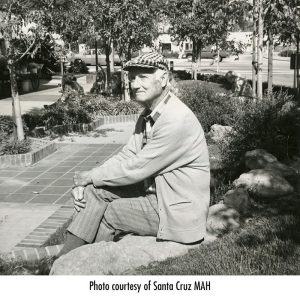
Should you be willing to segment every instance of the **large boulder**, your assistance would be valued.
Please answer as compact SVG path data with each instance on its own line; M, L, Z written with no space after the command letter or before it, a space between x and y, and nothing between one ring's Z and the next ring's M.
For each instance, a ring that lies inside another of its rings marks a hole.
M291 177L295 175L296 173L295 169L284 164L278 161L277 158L263 149L257 149L250 151L246 152L245 157L245 164L247 168L251 170L256 169L266 169L276 171L281 175L284 177Z
M57 259L54 263L50 272L50 275L113 275L130 274L132 270L140 266L149 264L154 261L161 261L171 257L183 255L187 253L189 249L197 247L197 245L190 246L172 242L157 242L155 237L150 237L134 236L128 235L118 242L102 242L86 245L76 249Z
M257 149L250 151L246 152L245 157L245 164L247 168L251 170L254 169L259 169L263 168L268 164L273 163L278 161L276 157L266 151L267 150L261 149Z
M233 128L230 126L224 126L217 124L213 124L215 125L212 125L208 134L208 135L213 142L217 143L224 139L228 134L232 132Z
M296 173L295 169L284 164L278 161L270 163L268 163L265 167L265 169L272 170L277 172L281 175L286 178L288 178L292 177L296 175Z
M250 198L248 193L246 189L237 187L225 193L224 198L224 204L230 208L234 208L236 210L242 215L247 215L250 213L251 207Z
M208 242L216 239L231 231L239 228L241 223L240 214L233 208L231 208L224 204L215 204L209 208L209 212L207 220L207 235L205 239L207 243Z
M134 269L140 266L148 264L155 261L162 261L170 257L180 256L186 254L191 248L197 248L200 244L190 245L185 245L169 241L161 241L157 242L155 237L147 237L127 235L118 242L102 242L86 245L72 251L67 254L62 256L55 261L49 275L111 275L134 274ZM210 207L207 222L207 234L203 243L207 244L228 232L240 227L240 215L236 210L223 204L218 204Z
M289 194L293 193L294 189L277 171L273 170L260 169L256 169L243 174L237 179L232 183L236 187L242 187L246 189L253 195L256 197L270 198L289 195Z

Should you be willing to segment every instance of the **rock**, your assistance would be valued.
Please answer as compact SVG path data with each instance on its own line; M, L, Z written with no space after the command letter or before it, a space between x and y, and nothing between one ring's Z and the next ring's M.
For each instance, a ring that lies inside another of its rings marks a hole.
M242 174L238 179L233 182L234 187L242 187L248 190L252 194L257 197L262 197L269 198L283 196L291 194L294 190L293 188L276 170L256 169L257 170L252 170L247 173Z
M267 164L279 161L277 159L277 158L263 149L257 149L250 151L246 152L245 157L245 164L247 168L251 170L253 169L257 169L264 168Z
M240 216L238 212L234 208L230 208L224 204L215 204L209 208L209 212L207 220L207 237L204 239L210 241L219 237L227 233L240 227Z
M294 168L288 166L278 161L276 157L262 149L258 149L246 152L245 157L245 163L246 167L252 170L253 169L266 169L268 170L277 171L281 176L286 177L291 177L295 176L297 172Z
M265 167L265 169L277 171L278 173L284 177L291 177L296 175L297 174L296 170L291 167L288 166L278 161L270 163L268 163Z
M118 242L102 242L86 245L72 251L67 254L62 256L55 261L50 272L50 275L113 275L130 274L132 270L140 266L149 264L154 261L161 261L171 257L185 255L189 249L197 247L198 245L189 246L173 242L156 242L156 237L150 237L134 236L128 235Z
M216 124L215 124L211 126L210 131L208 134L208 135L211 139L213 141L216 143L224 139L228 133L232 132L233 128L230 126L224 126Z
M224 204L230 208L234 208L236 210L242 215L246 215L250 213L251 206L250 199L249 195L246 189L242 188L234 188L236 189L229 190L224 196Z
M192 245L184 245L179 243L168 241L157 242L155 237L127 235L118 242L102 242L86 245L73 250L57 259L51 268L50 275L111 275L134 274L134 269L141 266L146 265L155 261L162 261L170 257L181 256L187 253L191 248L197 248L200 244ZM203 244L207 244L226 233L240 227L240 215L234 208L230 208L223 204L217 204L210 207L207 222L207 235Z

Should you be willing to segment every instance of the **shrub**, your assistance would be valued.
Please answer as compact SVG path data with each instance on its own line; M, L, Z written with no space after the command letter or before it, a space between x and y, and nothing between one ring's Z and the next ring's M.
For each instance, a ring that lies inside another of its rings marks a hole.
M31 131L37 126L46 126L47 129L57 125L70 125L84 123L89 123L102 116L126 114L124 115L138 113L140 109L139 105L135 102L132 101L128 102L117 101L113 99L107 99L103 96L94 94L80 95L75 92L69 92L64 96L64 101L60 100L53 104L48 106L46 106L37 112L31 112L23 115L23 120ZM12 128L12 120L6 117L3 123L3 128L10 124ZM1 130L1 124L0 126L0 132Z
M226 77L222 75L218 74L204 74L198 73L197 75L197 79L203 81L212 82L217 83L225 85L224 86L228 84L228 81Z
M13 121L11 116L4 115L0 115L0 132L5 134L8 135L12 133L13 131Z
M29 131L33 130L35 127L39 126L43 126L44 122L43 123L42 112L30 112L22 115L22 118L27 127L28 127Z
M243 155L247 151L259 148L264 149L271 153L281 160L288 158L298 153L297 130L300 125L300 119L296 109L297 104L293 101L292 97L283 92L279 92L270 97L264 97L263 100L255 100L244 104L240 117L236 117L236 121L233 125L234 130L222 144L221 148L222 160L225 166L231 170L234 168L238 169L240 163Z
M231 102L228 94L226 93L221 94L216 92L215 85L210 85L206 83L197 81L190 81L183 84L178 84L179 96L184 103L193 111L199 120L205 132L208 132L213 124L230 125L234 123L235 119L237 106ZM220 87L219 85L219 90L223 90Z
M121 115L119 114L128 115L138 113L139 113L140 109L140 107L137 103L133 101L127 102L120 101L116 103L114 107L114 115Z
M190 80L192 78L191 73L188 72L184 70L174 70L172 73L173 78L175 81L182 80Z
M10 138L7 140L1 141L0 144L0 155L9 154L9 155L14 154L21 154L29 152L31 148L31 140L29 139L25 139L21 141L17 140L13 139L15 138Z
M82 95L84 93L84 89L83 88L77 81L77 79L75 75L73 74L67 73L69 74L64 74L62 80L62 86L63 92L68 92L72 91L76 92L80 95Z
M70 68L68 70L69 73L81 73L85 74L89 72L89 70L85 62L80 59L75 59L71 64Z
M12 117L7 115L0 115L0 133L1 133L5 135L4 137L0 137L0 142L1 140L1 139L5 139L8 136L12 135L13 131L13 127L14 125ZM28 130L28 128L26 123L23 119L23 127L25 134Z
M74 102L70 102L65 104L61 102L57 104L51 106L45 109L42 116L42 120L46 128L50 128L56 125L68 125L82 123L89 123L92 121L92 117L84 107L80 105L80 102Z
M292 54L296 52L294 50L286 49L287 50L282 50L281 53L280 51L278 55L282 57L291 57Z
M81 99L81 104L85 109L91 116L94 120L95 119L100 116L113 115L114 111L114 102L107 100L104 96L98 95L88 95Z

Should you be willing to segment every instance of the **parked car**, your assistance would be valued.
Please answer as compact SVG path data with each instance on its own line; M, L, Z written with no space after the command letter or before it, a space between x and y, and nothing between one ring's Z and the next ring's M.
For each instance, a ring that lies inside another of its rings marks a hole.
M211 47L207 47L201 50L201 58L204 59L215 59L217 55L217 52ZM184 50L183 52L180 56L180 58L186 58L189 60L193 59L192 58L192 51L191 49L189 50ZM219 53L219 61L221 62L222 60L230 55L229 52L221 50Z
M83 61L86 65L92 65L92 66L96 65L96 50L94 49L88 49L90 50L86 50L84 53L74 54L70 54L68 57L68 59L72 62L76 61L74 60L79 60ZM106 58L105 54L101 53L100 49L99 51L98 49L98 65L105 66L106 64ZM119 55L115 54L114 57L114 61L115 65L120 65L120 60Z

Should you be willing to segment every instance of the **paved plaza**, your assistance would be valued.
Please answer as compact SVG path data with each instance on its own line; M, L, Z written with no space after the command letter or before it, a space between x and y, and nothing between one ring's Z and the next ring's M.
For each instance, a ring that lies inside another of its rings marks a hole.
M54 153L31 167L19 168L8 168L0 170L0 252L6 252L23 248L42 246L45 241L61 226L73 215L73 208L70 193L74 172L88 170L103 163L107 159L116 153L122 148L123 144L77 144L69 144L64 146Z

